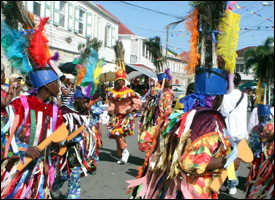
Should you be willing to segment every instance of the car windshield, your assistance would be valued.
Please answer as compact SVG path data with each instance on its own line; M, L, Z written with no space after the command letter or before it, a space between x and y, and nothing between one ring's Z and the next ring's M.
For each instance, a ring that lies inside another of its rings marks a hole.
M182 88L179 86L173 85L172 88L173 91L179 92L183 92Z

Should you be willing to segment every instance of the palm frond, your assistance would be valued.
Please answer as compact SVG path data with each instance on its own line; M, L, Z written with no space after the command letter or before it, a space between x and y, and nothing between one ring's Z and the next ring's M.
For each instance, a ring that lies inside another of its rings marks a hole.
M125 70L125 66L124 59L125 52L122 41L121 40L117 40L116 43L115 47L114 45L114 49L116 56L116 66L118 69L116 70L121 69Z
M206 34L213 31L217 31L218 30L218 26L221 18L223 17L225 9L226 9L227 1L192 1L191 4L191 6L198 9L199 10L200 22L199 27L200 25L202 29L202 33Z
M81 60L83 61L88 57L89 57L91 52L91 48L95 49L97 52L98 50L101 46L102 45L102 41L100 41L96 38L90 39L92 38L87 38L86 44L82 43L78 45L78 49L81 53Z
M181 19L175 22L173 22L165 26L165 28L169 28L173 29L178 25L186 20L186 18L181 18Z
M145 44L153 59L154 64L158 72L164 71L164 63L162 51L162 47L160 41L160 37L156 36L153 38L149 38L149 40L145 41Z
M18 30L20 25L19 26L20 22L24 29L33 29L35 25L34 21L31 17L30 14L24 6L22 1L1 1L1 11L3 15L5 18L5 22L13 29Z

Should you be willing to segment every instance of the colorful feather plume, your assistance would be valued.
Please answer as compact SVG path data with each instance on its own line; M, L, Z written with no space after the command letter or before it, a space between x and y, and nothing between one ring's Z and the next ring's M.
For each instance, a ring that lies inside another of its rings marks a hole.
M49 18L50 17L46 17L44 18L40 18L40 23L35 31L31 40L29 50L30 56L33 60L36 63L37 67L45 67L47 62L51 57L48 44L48 40L44 34L43 31L44 31L44 27L47 22Z
M192 33L192 35L190 41L190 59L189 63L186 67L186 71L187 70L189 74L193 74L195 71L195 67L198 65L199 61L200 55L197 50L198 38L199 34L198 29L198 9L196 8L187 18L185 22L186 29Z
M81 86L86 86L90 84L93 80L93 73L95 69L98 62L98 52L94 49L92 47L88 50L90 50L90 56L85 59L84 61L84 65L86 69L86 72L84 77L81 83Z
M5 22L1 20L1 44L4 50L6 56L9 61L11 66L20 71L20 73L24 75L31 71L32 69L29 63L24 50L25 50L26 46L26 39L22 34L21 32L16 30L12 30Z
M78 65L77 66L77 77L76 84L82 86L81 89L83 94L88 97L91 98L95 92L96 91L96 87L99 82L99 79L103 65L107 63L106 62L102 60L99 61L98 52L99 47L101 46L102 42L97 40L97 38L95 38L91 40L88 37L86 44L80 44L78 48L81 52L80 58L74 59L73 63Z
M218 36L218 55L222 56L225 62L225 69L230 71L231 74L233 74L235 69L237 55L236 51L238 40L240 17L240 15L232 12L230 9L227 9L225 13L225 18L224 16L221 20L220 27L220 33Z
M77 74L76 85L81 85L81 83L85 75L86 71L86 69L84 65L79 64L75 67L79 68L77 70Z
M91 96L95 93L97 86L99 83L100 77L103 67L106 63L107 62L103 59L100 59L97 64L93 74L94 81L93 90L91 92Z

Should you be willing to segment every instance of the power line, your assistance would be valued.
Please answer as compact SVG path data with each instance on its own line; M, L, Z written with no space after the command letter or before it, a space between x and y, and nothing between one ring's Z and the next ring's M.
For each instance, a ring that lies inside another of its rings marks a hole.
M153 10L151 9L136 5L126 2L122 1L119 1L119 2L132 6L136 7L149 11L164 15L166 16L170 16L176 18L180 18L182 17L178 16L162 12Z

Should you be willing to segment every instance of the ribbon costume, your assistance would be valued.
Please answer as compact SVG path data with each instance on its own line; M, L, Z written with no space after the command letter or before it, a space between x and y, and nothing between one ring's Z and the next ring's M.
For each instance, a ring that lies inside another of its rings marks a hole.
M269 90L271 90L271 84L270 71L272 67L267 65L260 66L261 70L257 75L258 81L256 92L256 102L257 106L256 110L259 124L253 127L250 136L249 141L249 145L252 150L254 155L254 159L252 163L250 163L250 171L248 175L248 179L246 184L247 188L247 193L246 198L251 199L270 199L274 198L274 117L271 111L272 106L271 98L268 97L267 86L269 86Z
M107 94L109 102L108 110L108 114L112 116L109 123L107 127L109 131L109 139L116 139L118 157L121 159L116 163L123 164L127 162L129 157L129 151L127 150L127 146L125 136L130 136L134 134L134 121L136 117L135 111L140 110L141 106L141 102L139 98L139 94L134 92L133 90L125 86L126 74L125 70L124 57L124 51L123 46L121 41L117 41L115 47L117 68L115 84L115 88L111 89L107 88Z
M172 94L169 88L170 84L172 80L172 77L169 72L170 68L166 69L164 73L165 65L165 60L162 55L162 49L160 44L160 40L159 36L154 38L151 38L147 41L145 43L147 46L154 59L154 64L158 72L158 81L157 85L150 90L147 95L146 100L144 104L141 112L142 116L139 123L139 140L138 144L140 150L144 152L148 152L152 144L153 139L154 135L154 129L158 126L163 127L167 127L168 123L168 117L172 111Z
M52 195L58 198L59 188L61 188L64 182L68 180L68 194L67 198L72 199L79 199L81 192L80 179L82 175L86 177L88 172L91 173L96 170L99 159L98 149L99 147L98 142L101 145L99 132L92 121L93 119L91 115L92 114L88 106L90 100L94 94L95 90L92 90L95 81L92 76L87 77L87 75L93 75L94 71L97 67L102 67L105 62L99 59L97 50L102 43L95 38L92 40L88 40L86 49L82 53L78 63L83 65L78 70L78 78L77 83L81 83L76 88L74 108L71 108L66 105L61 106L60 109L70 134L82 126L84 126L84 130L71 140L66 142L67 150L65 154L57 158L58 172L53 187ZM80 74L83 68L86 68L86 73L81 78Z
M223 117L217 110L221 104L222 96L227 93L228 82L228 69L224 69L224 64L220 65L215 68L211 68L206 65L199 62L200 55L197 50L198 32L198 15L203 13L203 8L198 13L198 7L204 7L196 4L208 4L208 2L193 2L194 9L187 18L186 23L192 34L191 39L190 62L187 68L188 72L195 73L195 93L185 96L182 101L184 102L184 110L177 110L168 116L169 123L166 128L158 127L154 129L152 146L146 156L143 166L140 167L137 179L127 181L131 200L137 198L146 199L207 199L212 198L217 199L220 186L213 185L225 170L230 180L234 180L234 161L238 155L238 150L231 136L227 131L225 122ZM222 14L227 2L217 2L214 6L212 1L210 5L205 8L215 8L217 13L217 7L220 7ZM205 35L199 39L204 40ZM248 145L244 146L249 149ZM209 31L209 26L206 30Z
M25 9L22 2L9 2L2 7L6 20L1 22L1 44L10 63L14 67L19 70L22 75L28 74L33 87L38 89L37 96L23 95L12 100L6 108L8 115L7 121L1 124L1 199L23 199L27 198L40 199L47 199L54 180L55 173L54 166L54 158L51 151L58 151L58 143L52 143L49 138L63 136L67 137L66 127L63 131L55 132L60 127L64 125L62 116L56 104L49 101L51 96L57 96L59 89L57 81L59 72L52 61L52 57L49 52L48 41L44 34L44 27L49 18L48 17L40 19L40 24L35 26L31 13L28 13ZM45 144L45 141L49 141L48 145L44 145L45 149L38 150L38 146ZM18 12L18 15L14 16L13 12ZM24 30L19 28L19 22ZM32 32L27 31L32 28ZM36 151L36 155L32 154ZM29 159L31 162L27 164Z

